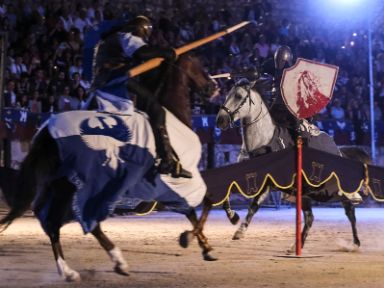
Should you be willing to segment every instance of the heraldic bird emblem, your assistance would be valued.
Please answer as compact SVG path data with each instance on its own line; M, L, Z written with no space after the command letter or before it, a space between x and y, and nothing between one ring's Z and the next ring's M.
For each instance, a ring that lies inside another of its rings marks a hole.
M107 165L113 169L117 169L118 162L125 162L119 155L120 149L129 143L132 138L132 132L122 118L114 115L99 115L84 119L80 124L80 134L85 144L90 148L94 150L101 151L105 150L106 156L106 160L102 163L103 167Z

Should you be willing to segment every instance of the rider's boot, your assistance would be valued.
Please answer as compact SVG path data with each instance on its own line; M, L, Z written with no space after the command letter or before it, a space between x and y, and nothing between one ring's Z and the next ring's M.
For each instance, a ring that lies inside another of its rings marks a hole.
M171 174L172 177L177 178L192 178L192 173L184 169L181 164L177 155L172 148L170 143L168 134L165 126L161 125L157 127L155 134L157 146L157 150L158 154L161 159L158 169L160 174Z

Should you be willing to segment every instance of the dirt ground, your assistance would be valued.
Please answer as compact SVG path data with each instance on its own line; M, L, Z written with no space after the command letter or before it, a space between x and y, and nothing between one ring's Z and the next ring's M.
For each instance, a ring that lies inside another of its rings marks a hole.
M142 217L135 216L115 217L105 222L102 227L121 249L130 266L130 276L126 277L115 274L108 257L91 235L83 236L78 223L69 224L62 229L62 241L67 263L81 274L82 281L78 283L67 283L58 276L52 254L48 238L44 235L36 219L30 216L17 220L7 231L0 235L0 287L249 287L309 287L313 288L334 287L384 287L384 210L379 208L357 208L358 229L362 245L358 252L343 252L347 246L351 246L351 231L349 223L342 208L318 208L314 210L315 222L302 258L285 258L285 251L294 241L294 227L295 210L291 208L283 208L276 210L266 207L258 214L245 239L238 241L230 240L236 228L227 222L224 213L218 210L212 213L206 228L206 233L215 249L213 254L220 259L214 262L203 261L196 240L188 250L178 246L178 235L191 226L182 215L171 213L157 213ZM246 210L241 210L240 215L244 217Z

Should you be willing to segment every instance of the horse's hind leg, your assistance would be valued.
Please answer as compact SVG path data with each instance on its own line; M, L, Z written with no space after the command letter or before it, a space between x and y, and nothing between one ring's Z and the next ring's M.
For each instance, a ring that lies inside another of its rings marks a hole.
M248 208L248 212L245 218L245 219L235 233L232 239L234 240L238 240L244 238L246 230L251 222L254 215L259 209L261 204L265 200L269 193L269 188L265 188L265 190L260 193L260 195L253 198L251 203L249 207Z
M46 232L50 239L52 248L57 266L59 275L63 277L67 281L79 281L80 277L79 273L68 266L65 260L60 241L60 228L62 227L65 218L71 210L71 206L74 189L73 185L64 179L58 179L52 183L49 187L46 188L45 197L52 195L47 217ZM44 206L45 201L41 200L40 204ZM35 212L42 208L40 206ZM54 191L50 191L54 186Z
M353 239L353 243L358 247L360 247L360 241L358 237L356 225L356 223L355 208L351 201L342 201L343 206L345 211L345 213L348 218L350 222L352 227Z
M301 236L301 248L303 248L307 237L312 226L314 220L314 216L312 210L311 198L303 197L302 200L302 209L304 217L304 225ZM293 253L294 252L296 243L294 243L287 252L289 253Z
M121 251L104 233L101 229L100 224L98 224L92 231L93 236L97 239L99 243L105 250L108 254L115 265L114 270L116 273L127 276L129 275L129 269L128 265L123 256Z
M236 225L240 219L240 218L236 211L235 211L231 208L229 198L225 200L223 204L223 208L226 213L228 219L230 220L231 224Z
M302 209L304 216L304 226L302 232L302 249L304 246L304 244L311 228L314 220L314 216L312 210L312 206L311 199L304 197L302 199Z
M51 243L52 248L56 262L59 275L63 277L65 280L69 282L78 281L81 279L79 273L68 266L64 258L64 257L60 241L60 232L58 228L57 230L49 232L49 236Z

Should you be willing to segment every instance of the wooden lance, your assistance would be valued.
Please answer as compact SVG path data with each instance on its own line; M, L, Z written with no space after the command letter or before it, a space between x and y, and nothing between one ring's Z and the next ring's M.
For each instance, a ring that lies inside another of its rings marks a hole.
M203 45L223 36L229 34L238 29L250 23L249 21L244 21L225 30L204 38L188 44L179 48L175 49L176 54L177 56ZM143 73L152 69L158 67L163 60L163 58L154 58L141 64L133 68L128 71L128 76L133 77Z

